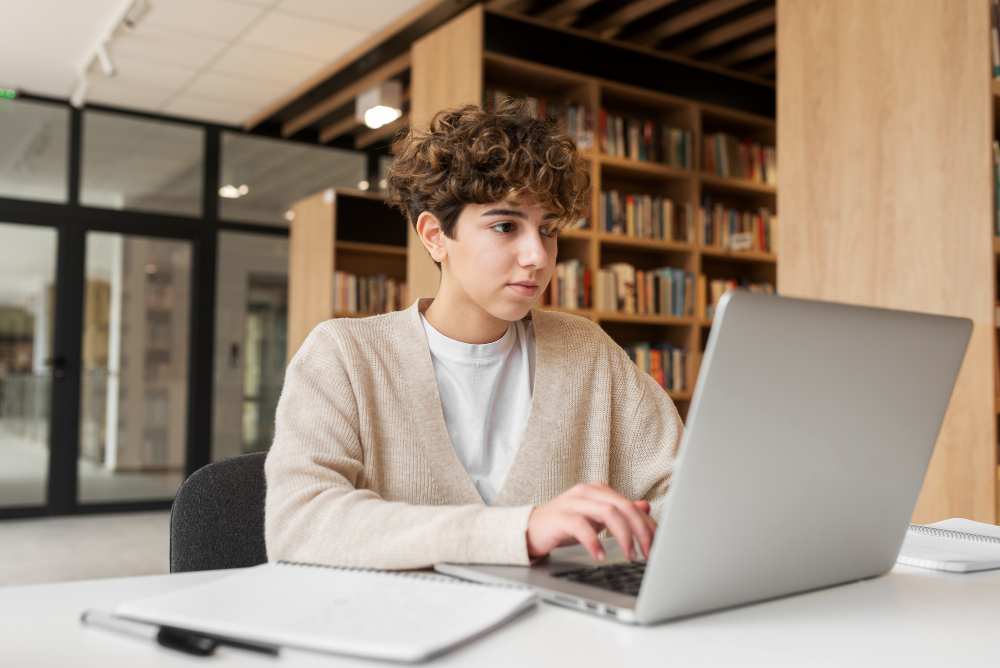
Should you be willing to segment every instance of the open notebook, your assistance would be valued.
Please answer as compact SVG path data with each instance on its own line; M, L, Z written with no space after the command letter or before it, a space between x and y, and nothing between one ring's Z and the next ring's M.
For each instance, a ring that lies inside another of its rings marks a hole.
M910 525L896 563L955 572L965 572L1000 568L1000 526L993 525L960 518L953 518L928 525Z
M280 563L268 563L204 584L119 605L114 614L126 618L234 639L309 650L404 662L423 661L494 629L533 605L538 597L530 590L518 587L482 585L440 576Z

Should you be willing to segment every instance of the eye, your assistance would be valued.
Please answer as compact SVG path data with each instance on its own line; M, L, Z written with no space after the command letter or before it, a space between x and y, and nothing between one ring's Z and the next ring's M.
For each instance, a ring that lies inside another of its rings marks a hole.
M509 233L513 229L514 225L512 222L502 222L491 226L491 228L503 234ZM496 229L507 226L507 229Z
M555 238L558 234L558 228L554 225L546 225L539 229L541 229L542 234L546 236L551 238Z

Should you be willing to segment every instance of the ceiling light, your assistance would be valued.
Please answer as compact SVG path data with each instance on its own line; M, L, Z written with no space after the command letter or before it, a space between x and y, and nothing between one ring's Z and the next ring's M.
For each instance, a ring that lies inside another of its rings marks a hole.
M356 100L355 119L371 128L377 128L395 120L402 115L401 107L402 85L398 80L390 80L369 89L360 94Z
M294 220L295 216L295 212L290 209L285 212L284 216L285 220L290 222Z
M219 195L224 198L235 199L248 194L248 186L244 184L238 187L230 184L228 184L219 188Z
M367 180L363 180L358 183L357 187L361 190L368 190L370 186L369 182Z

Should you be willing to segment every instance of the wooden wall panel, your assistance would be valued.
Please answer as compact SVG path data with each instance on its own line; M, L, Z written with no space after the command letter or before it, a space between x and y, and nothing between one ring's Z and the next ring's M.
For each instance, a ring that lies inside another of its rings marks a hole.
M287 337L287 357L290 361L314 326L331 318L333 303L334 241L335 237L334 202L333 190L320 192L294 203L291 208L295 215L291 225L290 246L289 289L289 313Z
M416 127L426 127L433 114L442 109L466 103L480 103L483 87L483 5L477 5L414 43L412 47L411 72L411 124ZM411 226L408 241L407 299L411 304L419 297L432 297L436 295L440 278L439 271Z
M778 289L786 295L972 317L975 330L915 514L915 521L926 522L957 516L996 522L996 418L993 381L993 303L991 121L988 0L778 0L778 119L779 186Z

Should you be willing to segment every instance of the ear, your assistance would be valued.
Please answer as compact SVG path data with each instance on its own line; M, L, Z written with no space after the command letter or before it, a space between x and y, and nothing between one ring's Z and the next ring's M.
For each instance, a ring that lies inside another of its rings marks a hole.
M428 211L424 211L419 216L416 225L416 231L420 239L434 261L439 263L447 258L447 250L444 244L445 235L444 235L441 227L441 223L434 214Z

